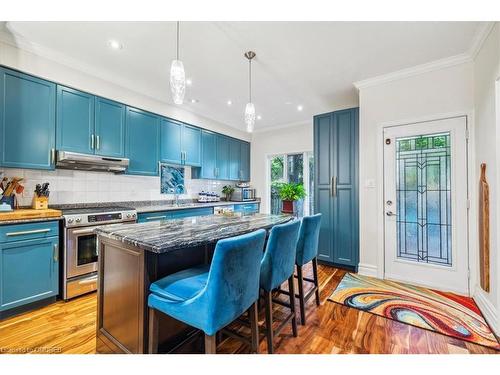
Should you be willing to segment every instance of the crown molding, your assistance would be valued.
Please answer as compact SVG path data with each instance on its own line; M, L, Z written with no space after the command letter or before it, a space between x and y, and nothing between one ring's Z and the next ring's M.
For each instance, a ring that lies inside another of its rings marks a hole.
M485 22L481 24L479 30L477 31L472 44L469 49L468 53L472 60L474 60L481 49L485 41L495 26L496 22Z
M360 81L354 82L353 84L357 90L371 87L414 76L433 71L466 63L473 61L468 53L461 54L438 60L397 71L382 75L377 76Z

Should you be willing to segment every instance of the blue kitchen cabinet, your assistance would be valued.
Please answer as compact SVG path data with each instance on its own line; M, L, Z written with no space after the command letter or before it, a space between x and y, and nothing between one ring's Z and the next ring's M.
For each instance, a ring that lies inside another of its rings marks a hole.
M230 169L229 171L230 163L229 161L230 157L230 140L228 137L218 134L217 133L216 140L216 178L222 180L230 180Z
M56 106L56 85L50 82L8 69L0 67L0 166L7 167L39 169L53 169L54 165Z
M202 142L201 152L202 152L201 164L201 168L197 168L192 171L194 178L213 179L217 178L216 177L216 166L217 144L217 137L216 133L211 132L202 130L201 138Z
M162 162L199 167L201 166L201 129L196 127L178 122L170 119L162 118L160 126L161 128L161 135L160 158Z
M158 175L159 147L159 129L160 117L151 113L131 107L126 107L126 140L125 151L126 157L130 159L129 167L127 171L129 174L146 175L154 176Z
M234 207L234 211L237 212L241 212L245 214L256 213L260 212L259 211L259 203L246 203L244 204L235 204Z
M95 96L70 88L58 85L57 88L57 109L56 132L56 141L57 149L72 152L91 154L95 153L96 140L95 129L94 104Z
M241 176L241 142L236 139L230 139L229 142L229 180L239 181Z
M95 154L111 157L124 157L125 153L125 125L126 105L100 97L95 97Z
M322 220L320 232L318 255L318 260L338 265L357 268L359 257L358 169L358 108L353 108L320 115L314 117L315 203L315 213L322 213Z
M53 297L58 295L59 254L58 221L29 224L4 225L0 227L0 316L7 316L8 310Z
M162 220L167 220L169 217L168 211L162 211L158 212L151 212L139 213L137 218L137 222L140 223Z
M240 141L240 175L239 180L242 181L250 181L250 143L244 141Z
M209 215L213 215L213 207L198 207L194 208L189 208L177 210L162 211L158 212L138 213L138 222L140 223L154 221L171 219L175 219L189 217Z

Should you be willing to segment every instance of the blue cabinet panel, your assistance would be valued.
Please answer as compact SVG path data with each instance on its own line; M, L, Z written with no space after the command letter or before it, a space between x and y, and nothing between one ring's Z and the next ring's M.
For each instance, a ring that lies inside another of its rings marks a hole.
M130 107L127 107L126 124L126 147L125 152L130 161L128 169L128 174L149 175L158 175L159 145L159 126L160 118L154 114Z
M199 172L200 172L199 177L207 179L215 179L216 175L217 135L214 133L202 130L202 166Z
M229 142L229 179L238 181L241 177L241 141L234 139L230 139Z
M240 160L240 168L241 170L239 179L242 181L250 181L250 143L244 141L240 141L241 148L240 149L241 153Z
M198 216L211 215L213 214L213 208L211 207L199 207L201 208L184 209L176 211L170 211L169 214L169 218L174 219L175 219Z
M229 173L229 146L230 138L217 134L216 159L216 175L217 179L226 180L230 180Z
M341 265L357 267L359 259L359 255L358 170L358 109L354 108L317 116L314 119L314 149L315 171L315 212L323 213L320 237L318 259L324 261Z
M42 169L54 169L54 164L51 155L55 145L55 136L56 84L4 68L0 68L0 165L7 167Z
M137 222L140 223L152 221L165 220L169 218L169 212L167 211L160 211L162 212L157 212L139 213L138 216Z
M201 166L201 129L196 127L184 124L182 128L182 150L184 153L184 164L197 167Z
M58 221L52 221L48 222L41 222L24 224L20 225L21 224L4 225L0 226L0 243L29 240L37 238L38 239L44 239L50 237L58 236L59 230Z
M160 150L161 154L160 158L162 162L169 163L178 164L182 164L181 150L182 128L182 124L162 117L160 124L161 132L160 139Z
M257 203L249 203L245 204L235 204L234 207L234 211L237 212L242 212L246 214L251 213L258 213L259 211L259 204Z
M95 150L94 115L94 96L77 90L58 85L57 88L57 102L56 139L57 149L74 152L93 154Z
M99 155L114 157L124 157L125 152L124 148L125 142L125 118L126 106L122 104L103 98L95 97L95 153Z

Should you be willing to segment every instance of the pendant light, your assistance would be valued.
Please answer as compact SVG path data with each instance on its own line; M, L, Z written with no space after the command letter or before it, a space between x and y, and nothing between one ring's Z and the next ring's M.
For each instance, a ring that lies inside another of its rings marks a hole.
M176 59L172 61L170 72L170 86L174 103L179 105L183 104L183 99L184 101L186 83L185 78L185 73L183 63L179 59L179 21L177 21Z
M252 60L257 55L252 51L247 51L244 56L248 59L249 63L249 101L246 105L245 112L245 117L246 128L248 132L253 132L256 117L255 112L255 107L252 101L251 80L251 64Z

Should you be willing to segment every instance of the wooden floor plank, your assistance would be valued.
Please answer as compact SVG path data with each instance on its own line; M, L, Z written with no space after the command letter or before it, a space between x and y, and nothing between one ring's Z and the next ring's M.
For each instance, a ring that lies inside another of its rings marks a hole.
M495 350L394 321L378 316L341 305L327 300L347 271L323 265L319 265L320 294L321 306L316 307L313 297L308 303L306 315L307 325L298 327L298 337L293 337L290 327L285 327L280 335L275 338L275 351L282 354L345 353L444 353L463 354L467 353L498 354ZM95 353L96 297L95 293L77 298L68 302L59 301L49 306L5 320L0 322L0 353L22 353L26 352L47 353L63 353L82 354ZM236 340L226 337L218 346L218 353L249 353L249 348ZM275 306L276 325L286 311L283 307ZM248 329L234 322L232 327L247 335ZM308 277L313 276L311 266L305 266L304 275ZM268 351L264 339L259 347L262 354ZM259 312L260 325L264 323L263 311ZM311 286L306 284L305 290L309 290Z

